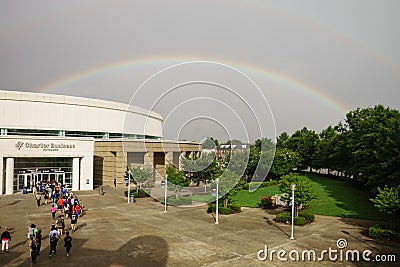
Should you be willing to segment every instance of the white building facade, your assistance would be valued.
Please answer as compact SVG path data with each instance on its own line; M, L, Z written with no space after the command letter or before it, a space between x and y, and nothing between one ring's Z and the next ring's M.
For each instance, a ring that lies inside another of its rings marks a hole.
M35 93L8 91L0 91L0 194L10 194L21 191L25 187L29 189L34 184L39 181L57 182L69 185L73 190L93 190L94 144L98 139L127 140L160 140L162 133L162 124L163 120L161 115L138 107L133 107L122 103L78 97Z

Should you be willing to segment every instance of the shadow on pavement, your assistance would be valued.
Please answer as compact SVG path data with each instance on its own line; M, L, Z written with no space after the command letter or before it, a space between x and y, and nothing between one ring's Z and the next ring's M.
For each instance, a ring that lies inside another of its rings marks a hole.
M287 233L281 228L270 219L266 217L264 217L265 221L270 225L273 225L274 226L284 234L288 237L289 237L291 236Z
M73 238L72 247L69 257L66 257L65 249L63 246L63 237L57 245L57 256L53 256L52 258L48 258L48 247L44 248L40 256L38 256L36 266L123 266L155 266L160 267L167 266L168 258L168 244L164 239L157 236L149 235L144 235L132 239L121 247L113 251L106 249L111 244L107 242L103 243L104 250L89 249L85 245L87 239L83 239ZM12 251L7 254L0 255L0 266L32 266L27 249L27 254L26 258L23 262L13 263L12 260L22 255L16 254Z
M16 200L12 202L1 206L0 208L8 206L10 206L18 204L21 200Z

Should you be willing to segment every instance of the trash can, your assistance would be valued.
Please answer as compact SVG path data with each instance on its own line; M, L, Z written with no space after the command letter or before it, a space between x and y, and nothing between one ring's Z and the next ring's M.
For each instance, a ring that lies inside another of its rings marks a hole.
M22 194L27 194L28 192L27 193L27 188L25 185L22 190Z
M99 190L99 195L104 195L104 192L102 187L100 187Z
M130 195L130 200L129 201L130 203L134 203L135 199L134 201L134 195L132 192Z

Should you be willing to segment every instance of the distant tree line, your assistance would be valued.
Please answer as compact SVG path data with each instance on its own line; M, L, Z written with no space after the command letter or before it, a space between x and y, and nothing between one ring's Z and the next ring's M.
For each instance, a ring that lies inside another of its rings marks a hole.
M359 182L370 189L375 192L377 188L386 186L393 187L400 184L400 111L378 105L374 107L361 109L359 108L346 114L346 119L335 126L330 126L323 130L319 134L306 128L296 131L290 136L286 133L282 133L277 139L277 148L281 150L285 148L297 153L300 157L300 162L298 168L301 170L309 169L326 169L329 171L335 171L335 174Z

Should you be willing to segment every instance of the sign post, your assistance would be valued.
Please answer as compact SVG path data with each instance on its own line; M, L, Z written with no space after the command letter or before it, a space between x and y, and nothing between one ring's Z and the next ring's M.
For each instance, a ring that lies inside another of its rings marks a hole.
M165 198L164 201L164 213L168 212L167 211L167 186L168 180L167 182L168 174L166 174L165 177L165 183L164 198Z
M128 192L127 196L128 200L127 198L128 203L130 203L130 190L131 192L130 187L130 185L131 171L132 170L128 169Z
M292 183L294 184L291 184L292 194L292 220L291 231L291 235L290 239L294 239L293 233L294 229L294 204L295 206L294 198L294 191L296 188L296 184Z
M219 194L218 190L219 192L219 185L218 187L219 182L219 178L217 178L216 181L216 219L215 224L219 224L218 215L218 208L219 204L218 202Z

